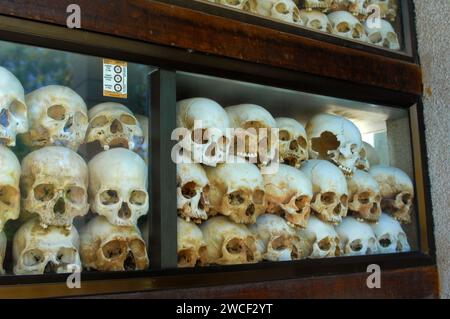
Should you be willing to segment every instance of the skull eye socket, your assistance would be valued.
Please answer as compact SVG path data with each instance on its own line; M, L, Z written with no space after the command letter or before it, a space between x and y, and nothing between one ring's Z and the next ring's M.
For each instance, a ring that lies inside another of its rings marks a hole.
M108 122L108 120L105 115L100 115L93 119L90 124L91 128L97 128L105 126Z
M140 241L142 240L134 239L129 244L130 249L136 256L145 255L146 251L146 248L144 242Z
M242 191L237 191L230 193L228 196L228 201L230 205L240 205L244 203L245 201L245 196Z
M288 247L288 242L287 238L283 237L284 236L279 236L273 240L271 244L273 249L278 251L287 249Z
M237 238L234 238L227 242L226 249L230 254L239 254L243 251L244 247L244 245L241 239Z
M109 242L102 247L102 252L105 258L110 259L114 259L119 257L125 252L125 248L123 244L123 243L118 240L114 240Z
M71 248L61 248L58 252L57 256L57 260L61 263L67 264L71 264L75 262L76 258L77 251L75 249Z
M315 19L310 22L310 26L315 29L320 30L322 29L322 24L319 20Z
M331 243L329 238L327 237L318 242L318 246L320 250L325 251L329 251L331 248Z
M80 204L85 202L86 195L86 191L82 188L77 186L72 186L68 188L66 192L66 198L71 202L75 204Z
M334 203L335 199L335 194L332 192L328 192L321 195L321 200L324 204L329 205L333 203Z
M275 10L279 13L285 15L289 13L289 11L285 3L279 3L275 6Z
M381 34L380 32L377 32L373 33L368 37L370 42L373 44L379 44L381 43L383 39Z
M197 195L196 187L196 183L194 182L188 182L181 187L181 192L184 198L190 199Z
M25 105L20 102L16 100L10 105L9 110L14 116L16 116L25 117L27 113L27 109Z
M180 250L177 255L178 257L178 266L181 267L191 267L195 266L196 262L196 255L194 250L192 249L182 249L184 250Z
M130 197L130 202L131 204L141 206L145 204L147 197L147 196L146 192L139 190L133 190Z
M103 191L100 195L100 200L103 205L111 205L116 204L120 201L119 200L118 192L114 190L105 190L107 191Z
M258 205L263 203L265 194L265 192L261 190L255 190L255 191L252 198L254 203Z
M38 249L33 249L24 253L22 259L23 257L23 264L28 267L34 266L44 262L45 258L43 252Z
M301 136L297 139L297 143L301 146L300 147L304 149L307 147L307 142L305 138Z
M280 130L279 133L279 140L282 141L289 141L291 138L290 133L288 131L284 130Z
M54 198L55 196L55 189L54 185L50 184L43 184L36 186L34 189L34 195L35 199L43 202L48 201Z
M360 194L359 193L358 200L361 204L368 204L370 201L370 193L368 192L364 192Z
M65 119L66 111L63 105L54 105L50 107L49 107L47 111L47 116L55 120L60 121Z
M350 246L351 250L355 252L358 252L362 250L363 246L360 240L358 239L353 241L352 241L349 246Z
M404 194L401 198L401 199L404 205L405 203L405 205L409 204L409 201L410 203L412 197L411 194Z
M360 39L364 33L364 29L362 25L361 24L357 24L354 29L352 33L353 38L358 39Z
M136 125L136 119L130 115L126 114L122 114L120 117L120 121L125 124L128 125Z
M0 186L0 203L2 203L6 205L6 206L10 206L17 202L18 202L18 191L12 187L7 185L3 186Z
M304 209L304 208L308 206L309 200L308 196L303 195L296 198L295 203L296 206L299 212L300 211Z
M346 33L350 31L350 27L348 23L346 22L343 22L339 23L336 27L337 31L341 33Z

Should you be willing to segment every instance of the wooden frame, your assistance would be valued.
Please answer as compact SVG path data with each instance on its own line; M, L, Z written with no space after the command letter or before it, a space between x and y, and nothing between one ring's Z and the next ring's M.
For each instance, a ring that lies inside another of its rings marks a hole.
M283 61L284 65L277 65L261 52L253 53L239 59L230 59L234 53L226 50L219 55L205 55L213 47L206 47L200 52L191 52L183 49L182 43L177 43L177 48L158 45L144 42L163 42L171 39L133 37L139 41L122 39L116 36L131 37L132 25L115 32L109 29L112 25L102 25L103 31L88 18L86 25L94 31L114 34L106 35L85 31L73 30L40 22L27 21L0 15L0 39L153 65L161 67L150 75L152 89L151 104L151 150L155 152L151 158L151 185L154 204L150 220L160 229L169 230L161 234L153 229L151 241L152 270L132 273L87 273L82 275L84 284L82 290L68 290L65 285L65 275L23 277L20 286L16 286L17 277L2 278L1 297L21 296L28 297L105 294L119 292L200 287L209 285L242 284L256 289L261 281L286 280L304 287L311 281L310 276L329 276L321 281L323 285L341 282L344 275L350 273L350 283L358 284L368 264L377 263L391 280L387 286L397 292L389 295L407 296L408 286L402 287L395 286L399 281L407 285L405 274L412 274L427 281L415 293L421 297L437 296L437 274L435 266L435 256L426 162L423 123L420 99L420 68L412 63L374 55L354 49L345 49L293 35L283 34L280 44L288 46L294 42L304 45L295 47L295 54L307 54L303 50L319 49L321 55L336 50L346 59L356 58L372 71L367 73L355 66L342 65L359 71L347 76L337 66L330 70L319 68L306 70L293 60ZM421 252L403 254L337 258L330 264L328 260L312 260L289 263L271 263L183 270L171 269L176 263L175 242L167 235L176 228L176 217L166 219L161 212L174 210L175 170L168 157L171 144L159 143L162 139L170 141L170 133L175 124L174 72L170 70L180 70L208 74L309 92L380 104L393 105L410 110L416 173L416 179L419 184L419 202L421 226ZM158 20L170 24L169 29L176 27L174 12L169 13L168 6L151 1L147 2L126 0L133 9L137 6L148 14L153 14L150 9L160 9ZM33 11L31 5L16 1L24 6L20 12L21 17L37 19L61 25L61 17L47 16L47 12ZM205 14L175 7L174 11L188 21ZM0 12L6 7L8 15L19 15L16 5L9 3L1 3ZM218 290L205 288L197 291L200 297L204 293L214 293L220 297ZM222 17L214 17L204 23L213 26L223 21ZM372 63L384 65L387 69L383 74ZM265 29L264 37L276 36L269 30ZM39 291L28 289L37 284L41 287ZM318 291L311 296L328 297ZM58 1L57 8L62 8L64 1ZM181 295L179 291L172 291L173 296ZM259 61L259 55L270 60ZM329 59L323 59L325 64L330 64ZM296 297L306 296L300 293ZM392 75L389 82L387 75Z

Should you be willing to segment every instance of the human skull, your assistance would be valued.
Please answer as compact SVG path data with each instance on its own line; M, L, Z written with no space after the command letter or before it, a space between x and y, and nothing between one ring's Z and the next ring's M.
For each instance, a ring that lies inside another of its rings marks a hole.
M295 168L280 163L277 173L263 175L266 197L268 205L267 210L268 213L275 214L285 218L288 224L293 227L297 226L302 227L306 227L310 214L310 204L313 194L311 182L302 172Z
M255 263L261 261L261 256L257 249L255 236L249 230L246 225L234 223L224 216L217 216L209 219L204 223L199 226L203 234L206 245L206 251L201 257L201 265L217 264L222 265L242 264Z
M138 147L137 152L144 160L148 166L149 154L148 150L149 146L149 118L143 115L136 115L136 117L142 128L144 136L144 142Z
M367 33L368 37L368 42L372 44L393 50L400 50L400 43L397 34L392 26L388 21L381 19L380 22L381 24L379 29L375 26L371 27L367 20L365 24L365 29Z
M88 176L88 170L85 161L75 152L67 148L59 146L47 146L31 153L23 159L20 186L22 193L22 204L24 209L30 213L36 213L39 215L41 224L44 228L50 225L71 228L74 217L83 216L88 212L89 208L87 198Z
M224 109L215 101L205 98L192 98L177 102L177 126L188 130L187 134L183 138L180 144L184 150L188 152L196 163L201 163L210 166L216 166L218 162L223 162L227 157L231 143L231 139L228 133L230 126L229 119Z
M322 221L315 216L311 216L308 225L306 229L301 229L297 230L300 234L300 236L306 237L308 241L312 248L312 252L309 257L312 258L323 258L336 257L341 255L339 238L332 224L327 223Z
M347 183L345 177L337 167L327 161L319 160L309 160L304 163L301 169L302 172L311 180L313 188L313 198L311 202L311 207L318 215L318 217L324 221L336 224L340 223L343 217L347 216L348 202L348 194Z
M50 226L47 228L41 228L39 218L33 218L28 221L19 228L14 237L13 244L14 275L28 275L52 273L69 273L76 269L81 269L81 265L79 253L79 246L80 244L78 232L74 226L70 230L55 226Z
M312 248L309 242L304 238L293 228L288 225L284 219L275 215L265 214L258 217L256 223L249 226L250 231L254 234L258 250L264 260L273 261L285 261L296 260L308 257L311 253Z
M267 110L260 106L252 104L241 104L225 108L230 120L232 126L235 130L234 135L234 154L247 159L253 163L257 163L264 165L268 165L277 155L277 141L273 136L276 131L272 129L276 127L276 121Z
M379 220L377 224L372 224L371 226L375 234L377 239L378 251L384 254L390 253L405 252L409 252L411 248L408 242L406 234L403 230L399 222L390 216L384 213L382 213Z
M356 163L356 168L361 170L368 171L369 171L370 167L372 166L379 165L380 163L380 159L374 147L373 147L369 144L363 141L363 145L359 154L359 157Z
M338 234L341 247L341 251L344 256L357 256L374 254L378 251L376 237L370 225L363 221L359 221L352 217L346 217L335 229Z
M271 17L272 10L274 5L278 0L255 0L254 2L254 6L251 7L251 11L260 15L268 17Z
M27 106L25 102L24 88L18 79L10 72L6 69L0 66L0 143L9 146L15 146L16 142L16 134L24 133L28 131Z
M2 231L5 224L10 219L14 220L18 218L20 213L20 194L19 185L21 170L20 164L14 153L5 146L0 145L0 232Z
M367 38L364 27L358 19L350 13L346 11L336 11L327 15L332 26L332 33L338 36L350 39L366 42Z
M136 225L139 217L147 214L149 206L149 198L147 190L148 178L148 169L143 159L135 153L129 150L122 148L116 148L108 151L104 151L96 155L88 164L90 173L89 180L89 190L91 210L97 214L105 216L110 223L119 226L129 226Z
M199 223L208 218L209 206L209 200L208 196L209 192L209 182L204 169L200 164L192 163L181 163L177 165L177 205L178 213L180 216L188 221L192 221L196 223Z
M299 168L302 162L308 159L308 142L306 132L303 126L296 120L288 118L276 118L276 126L279 130L278 137L279 135L279 152L280 162Z
M391 21L395 21L397 15L398 9L398 1L396 0L370 0L370 4L377 5L380 7L380 17L383 19L387 19Z
M89 110L89 124L86 136L86 142L89 143L98 141L105 151L114 147L123 147L135 151L144 143L144 134L140 124L132 112L124 105L117 103L108 102L99 104Z
M356 170L353 176L347 180L349 196L349 209L356 218L371 222L377 222L381 213L381 201L380 188L377 182L370 174L360 170Z
M279 0L275 1L271 9L271 17L285 22L293 23L297 24L301 23L299 14L299 10L296 4L291 0Z
M259 170L256 166L245 161L245 160L230 156L230 162L221 164L214 168L208 167L205 168L210 185L209 197L210 203L210 215L214 215L218 213L227 216L236 223L250 224L255 222L257 217L265 212L267 205L263 178Z
M305 0L304 2L305 8L309 11L315 9L325 12L329 10L332 4L333 0Z
M80 253L83 266L89 269L94 269L100 271L127 271L144 270L148 268L149 263L146 246L139 230L136 226L118 226L110 224L104 216L98 216L93 219L81 229L80 234L81 243L80 248Z
M87 107L83 99L74 91L68 87L56 85L45 86L30 93L26 96L26 101L28 108L28 118L30 125L30 129L24 140L29 145L38 147L54 145L69 147L77 152L80 144L84 143L88 122Z
M7 238L4 232L2 231L0 231L0 275L4 274L5 273L3 264L4 264L5 257L7 245Z
M194 267L199 260L201 255L205 253L206 247L205 242L203 238L203 234L200 229L196 224L188 222L181 218L177 218L177 245L178 267L182 268L187 267Z
M250 11L252 7L252 4L257 0L216 0L215 2L219 3L225 6L240 10L246 11Z
M362 140L360 130L349 120L340 116L328 114L320 114L315 116L307 123L306 129L310 145L309 153L311 158L316 159L330 160L338 166L343 171L345 175L350 176L353 174L357 160L358 160L362 145Z
M304 21L306 27L319 31L325 32L328 33L332 33L332 27L327 15L319 11L315 10L310 11L306 10L301 10L300 13L300 17L302 21Z
M381 205L382 210L390 214L401 223L407 224L411 222L411 212L414 199L414 189L413 182L407 174L398 168L380 165L378 165L371 168L369 172L379 184L382 198Z
M369 0L335 0L333 1L332 10L335 11L348 11L348 12L361 19L359 20L364 20L367 16L367 8L369 4Z

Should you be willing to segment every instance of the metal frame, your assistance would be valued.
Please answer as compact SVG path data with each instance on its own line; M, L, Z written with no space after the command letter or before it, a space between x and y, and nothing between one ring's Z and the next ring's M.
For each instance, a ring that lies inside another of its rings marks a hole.
M66 275L30 276L0 276L0 297L43 297L100 294L137 291L152 289L180 288L316 276L357 272L365 272L368 264L378 263L384 270L432 265L436 264L432 221L422 105L418 96L335 80L229 59L188 52L174 48L165 47L77 30L73 30L41 23L0 16L0 39L20 43L152 65L161 67L150 74L151 92L151 132L152 136L150 152L152 200L154 204L149 218L154 226L149 246L152 263L152 270L127 273L82 273L82 288L71 290L66 287ZM176 186L175 166L170 159L171 142L170 134L175 126L175 72L170 70L189 71L314 93L404 108L410 111L411 129L416 178L421 251L401 254L335 258L331 260L304 260L292 262L266 263L222 267L218 266L190 269L175 269L176 261L176 241L174 237L176 226L176 214L171 215L166 212L176 210L174 202ZM324 81L328 84L325 90Z
M278 20L239 10L210 2L201 2L198 0L194 1L178 0L155 0L157 1L171 4L231 19L258 25L281 31L304 36L314 39L339 45L345 47L353 48L380 55L410 62L416 62L418 57L417 48L414 44L415 34L415 29L414 24L415 18L414 5L413 1L407 0L398 0L401 2L400 11L401 25L403 33L400 36L400 40L403 40L404 47L404 51L393 51L370 44L343 38L334 35L316 31L301 26L297 26Z

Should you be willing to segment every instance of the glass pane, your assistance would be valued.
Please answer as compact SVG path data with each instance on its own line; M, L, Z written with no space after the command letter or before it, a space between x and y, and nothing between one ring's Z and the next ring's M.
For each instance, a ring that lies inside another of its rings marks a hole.
M178 218L178 253L179 267L199 265L220 265L390 253L401 253L419 250L414 192L414 175L408 111L400 108L370 104L197 74L177 72L178 127L182 128L178 145Z
M149 263L145 238L137 226L145 226L149 207L147 168L148 154L149 66L11 43L1 41L0 46L0 226L1 233L0 242L2 267L8 275L33 275L79 271L127 271L147 269Z
M394 0L195 0L202 2L238 11L276 21L323 33L369 45L396 51L404 49L400 1Z

